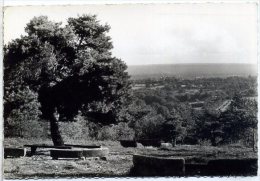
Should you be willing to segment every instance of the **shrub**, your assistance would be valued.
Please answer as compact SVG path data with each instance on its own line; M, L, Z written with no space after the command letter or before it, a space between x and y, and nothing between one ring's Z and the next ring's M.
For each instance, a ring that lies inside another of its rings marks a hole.
M23 87L25 88L20 88L16 90L11 91L9 95L5 95L5 108L4 112L5 116L4 125L4 135L7 137L24 137L28 138L43 137L47 137L46 133L39 117L40 113L39 109L40 105L37 100L38 94L34 92L27 87Z
M81 139L90 139L89 130L87 123L83 116L79 115L75 118L74 122L60 122L59 125L60 125L61 133L65 141L67 140L74 139L72 140Z
M134 130L128 127L127 123L120 123L117 125L105 126L101 128L98 132L97 139L100 140L116 140L127 139L129 140L134 139Z

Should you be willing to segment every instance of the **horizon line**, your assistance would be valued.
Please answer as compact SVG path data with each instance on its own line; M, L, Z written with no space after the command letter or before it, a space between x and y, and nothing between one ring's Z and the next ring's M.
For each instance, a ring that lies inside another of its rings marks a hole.
M207 63L203 63L197 62L195 63L167 63L157 64L159 63L152 64L154 63L148 64L128 64L126 63L127 66L145 66L160 65L182 65L187 64L185 65L194 64L202 65L205 64L203 65L208 64L213 64L211 65L218 64L229 64L244 65L256 65L257 67L258 63L209 63L211 62Z

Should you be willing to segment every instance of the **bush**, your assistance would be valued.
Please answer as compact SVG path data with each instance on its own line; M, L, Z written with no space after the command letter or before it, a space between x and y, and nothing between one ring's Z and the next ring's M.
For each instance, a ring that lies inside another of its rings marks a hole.
M72 139L74 140L81 139L90 139L89 128L88 128L86 120L80 115L75 118L74 122L61 122L59 123L60 127L61 133L64 139L64 141Z
M134 130L128 127L127 123L120 123L117 125L105 126L101 128L98 132L97 139L100 140L118 140L125 139L130 140L134 139Z
M47 137L47 132L45 131L40 119L39 118L40 113L39 109L40 105L37 100L38 94L34 92L27 87L21 88L5 96L4 112L5 116L4 125L4 133L5 137L21 137L30 138L43 137Z
M165 121L165 119L160 115L156 115L150 114L148 115L137 121L136 121L134 129L135 129L135 138L138 139L157 139L161 137L163 124Z

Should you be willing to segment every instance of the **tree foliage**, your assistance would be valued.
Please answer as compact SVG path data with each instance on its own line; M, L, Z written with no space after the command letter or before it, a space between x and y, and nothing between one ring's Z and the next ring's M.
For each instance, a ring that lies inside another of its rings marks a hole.
M233 143L244 139L248 133L253 131L252 130L256 129L257 125L257 105L256 101L247 100L243 99L239 94L235 94L228 109L225 111L218 114L211 113L207 112L196 119L196 136L202 140L209 139L212 145L215 146L221 143Z
M9 88L12 84L15 75L19 86L29 86L30 89L38 93L38 99L41 105L42 118L50 120L52 136L55 145L62 145L63 142L59 134L57 122L57 117L63 121L71 121L80 111L87 116L92 117L92 121L108 124L115 122L117 113L120 107L127 97L129 88L128 75L125 71L127 67L123 61L112 56L111 50L113 46L110 37L106 35L110 28L108 25L101 25L95 15L83 15L76 18L69 18L66 25L62 27L62 24L51 21L45 16L35 17L28 23L25 29L27 35L12 41L5 48L4 67L5 65L5 88ZM102 117L102 115L108 115L105 120L96 118ZM7 90L4 96L9 96Z
M243 100L241 96L236 94L233 99L229 110L220 115L220 121L225 125L222 132L227 133L223 135L223 139L227 142L235 142L242 139L246 136L247 131L250 129L256 129L257 127L257 105L256 101L244 100Z

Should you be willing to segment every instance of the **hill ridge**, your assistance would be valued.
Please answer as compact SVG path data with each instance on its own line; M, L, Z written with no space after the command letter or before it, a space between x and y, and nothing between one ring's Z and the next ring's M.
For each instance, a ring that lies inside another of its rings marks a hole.
M138 77L147 77L147 79L150 75L152 77L163 76L163 75L168 76L191 77L212 77L216 76L216 77L239 76L257 76L257 65L255 64L247 64L225 63L193 63L191 64L159 64L137 65L129 65L127 70L130 75L134 78Z

